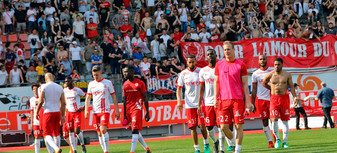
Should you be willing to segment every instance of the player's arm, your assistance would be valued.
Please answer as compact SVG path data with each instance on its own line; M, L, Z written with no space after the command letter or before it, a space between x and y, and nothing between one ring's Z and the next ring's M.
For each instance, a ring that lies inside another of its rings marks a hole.
M248 84L248 75L244 75L246 76L242 76L241 78L243 86L245 98L246 106L250 111L253 111L254 110L253 106L250 101L249 91Z
M88 119L88 114L89 116L88 109L90 104L91 96L92 95L87 94L85 101L85 110L84 114L86 119Z
M299 98L298 99L294 88L294 87L291 74L289 72L288 74L288 83L290 90L291 93L294 99L291 101L293 101L293 105L297 105L297 101Z
M214 90L214 108L217 108L218 103L219 91L220 91L219 88L220 90L219 85L219 76L217 75L215 75Z
M123 96L124 102L123 100L123 104L124 112L123 110L124 115L124 119L128 118L126 116L126 105L127 97L125 96Z
M252 89L251 100L253 105L255 106L255 103L257 92L257 83L252 83ZM254 112L256 109L254 106Z
M120 118L120 114L118 105L118 101L116 97L116 94L112 94L111 97L112 97L115 108L115 116L117 120Z
M30 112L31 122L32 127L33 126L34 114L34 110L33 108Z
M182 88L183 87L177 87L176 95L177 97L177 106L179 111L182 111L183 107L181 100Z
M142 93L142 94L144 101L144 103L146 111L145 120L148 122L150 118L149 113L149 104L147 96L147 93L146 92Z
M44 102L45 97L45 93L46 92L42 91L39 97L39 101L37 107L36 112L33 112L37 115L36 116L37 121L39 118L38 113L40 110L45 101Z
M200 115L201 111L201 105L204 98L205 84L204 82L200 82L199 96L198 99L199 97L198 106L198 112Z
M65 110L66 102L65 97L63 92L61 95L60 102L60 106L61 120L62 125L65 121Z
M271 72L267 74L263 81L262 85L269 90L271 90L271 88L269 84L267 83L269 83L273 72Z

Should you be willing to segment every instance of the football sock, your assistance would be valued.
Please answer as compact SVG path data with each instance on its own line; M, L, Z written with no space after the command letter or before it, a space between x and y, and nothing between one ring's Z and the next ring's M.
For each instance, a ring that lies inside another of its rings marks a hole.
M130 152L134 152L138 141L139 134L132 134L132 141L131 148Z
M220 147L220 151L224 151L225 145L225 136L221 130L219 130L219 139Z
M266 137L268 141L272 141L271 132L270 128L268 127L270 126L265 126L267 127L263 127L264 132Z
M55 151L59 150L59 148L53 139L50 135L45 136L45 139L47 142L53 149Z
M288 121L282 121L283 125L284 125L283 132L283 143L287 143L287 141L289 133L289 128Z
M145 150L147 147L148 147L144 140L143 136L142 136L140 132L138 135L138 140Z
M84 140L82 132L79 132L79 134L77 134L77 137L81 145L85 145L84 142Z
M274 134L276 139L280 139L279 135L279 131L277 130L279 130L278 123L277 121L273 122L272 123L273 132Z
M74 132L70 132L69 135L69 141L71 146L74 152L75 151L77 150L77 145L75 137Z
M199 145L194 145L194 147L196 151L199 150L200 150L199 147Z
M217 141L217 137L216 137L214 128L211 130L207 130L209 135L213 142L216 142Z
M35 139L34 148L35 146L35 153L39 153L40 147L40 139Z
M235 153L239 153L241 149L241 145L236 145L235 149Z
M45 143L48 153L53 153L54 152L53 148L49 145L46 139L45 138Z
M102 137L103 136L99 137L99 141L101 145L103 152L104 150L105 146L104 148L105 144L104 141Z
M102 134L103 144L104 142L104 152L108 152L109 150L109 135L107 131L105 134Z

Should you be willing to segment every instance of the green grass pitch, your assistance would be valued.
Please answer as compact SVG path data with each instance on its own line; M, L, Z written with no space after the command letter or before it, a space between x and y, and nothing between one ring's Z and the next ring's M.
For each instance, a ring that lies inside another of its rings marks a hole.
M337 129L316 129L313 130L290 131L288 142L290 148L285 149L283 148L278 149L272 148L266 148L268 144L265 137L264 133L256 134L246 134L244 138L241 152L253 153L268 152L273 152L282 153L286 152L293 153L337 153ZM192 139L180 139L178 140L152 141L147 142L148 146L151 148L153 153L193 153L194 151ZM110 144L109 149L110 153L128 153L131 145L130 143L125 143L123 144ZM101 146L97 145L93 146L87 146L87 153L102 153ZM137 143L136 153L143 153L144 149L142 148L141 144ZM7 153L34 153L34 150L26 150L24 151L13 151ZM62 149L64 153L69 153L69 146ZM39 153L47 153L47 149L41 149ZM82 147L78 146L78 153L81 153L81 148ZM200 138L198 143L203 144L203 140ZM203 152L203 145L200 145L201 152ZM212 149L212 142L213 141L209 140L211 144L210 143ZM280 132L281 139L282 141L282 132ZM228 147L226 143L226 149Z

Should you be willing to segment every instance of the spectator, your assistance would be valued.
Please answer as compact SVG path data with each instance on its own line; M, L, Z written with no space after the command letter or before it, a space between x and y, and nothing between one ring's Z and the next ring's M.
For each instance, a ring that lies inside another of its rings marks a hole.
M157 6L157 9L154 14L155 21L156 25L159 19L160 19L162 14L164 14L164 12L162 11L160 6ZM165 27L164 24L163 27Z
M54 61L55 63L55 55L54 48L55 47L51 46L46 47L48 48L48 53L47 51L45 58L46 56L46 63L44 64L48 64L53 62Z
M335 25L334 27L333 23L330 22L327 30L326 29L326 34L329 34L336 35Z
M65 76L66 76L66 77L71 75L73 69L73 65L72 64L67 58L63 58L60 64L62 64L64 67L63 71Z
M152 40L150 45L151 47L151 52L153 56L153 58L154 58L159 61L160 61L160 57L161 57L159 50L159 46L158 35L154 35L154 39Z
M159 75L170 75L171 74L170 71L170 67L168 63L168 60L167 59L163 59L162 61L162 65L159 69Z
M150 17L150 13L148 11L147 13L146 11L145 16L142 20L140 24L140 27L144 29L146 31L146 35L147 35L149 42L151 39L152 33L151 29L151 25L154 23L152 17ZM136 0L138 1L140 0ZM157 27L156 28L157 30Z
M158 25L158 28L156 28L155 33L155 35L158 35L158 37L162 36L163 32L162 25L160 22Z
M14 64L13 68L10 72L9 75L9 79L10 85L16 87L20 86L21 82L22 84L24 83L23 74L22 76L22 72L19 68L18 70L18 65L16 64Z
M45 71L46 69L48 73L49 72L55 75L57 74L57 68L58 68L56 64L55 63L55 58L53 58L51 62L45 65L43 69Z
M18 69L21 70L24 80L25 83L26 81L25 77L28 69L25 64L24 60L21 60L17 63L20 63L18 65Z
M69 24L68 22L67 24L67 19L63 18L62 19L61 27L62 35L67 35L67 31L71 28Z
M197 24L197 33L201 33L202 32L202 28L207 28L207 25L204 23L204 19L202 18L200 18L200 22L201 23Z
M64 41L61 30L60 29L57 33L57 34L54 38L54 43L59 44L64 47L64 43L65 45Z
M95 7L93 6L91 6L89 11L86 11L84 15L85 19L88 25L90 23L95 23L96 25L99 24L99 17L97 13L95 11ZM89 20L93 19L92 20L92 21Z
M73 24L73 26L72 35L79 40L81 44L80 44L82 47L83 43L85 37L86 39L85 25L83 21L81 20L80 15L78 15L76 16L76 20Z
M46 28L46 16L43 12L43 14L40 15L42 16L38 19L37 23L40 25L39 28L42 27L42 28L45 32ZM30 33L33 29L37 29L38 28L34 28L34 21L33 23L31 16L28 18L32 20L30 20L29 21L29 31ZM30 12L31 8L30 10L26 13L29 14L28 12ZM42 23L41 25L39 24ZM35 10L34 8L33 10Z
M71 22L69 22L71 18L71 16L70 16L68 8L67 7L63 9L65 10L61 12L63 13L60 14L60 18L61 18L63 22L66 22L64 24L68 26L67 28L70 28L70 25L73 25L69 23Z
M137 59L133 59L133 62L130 63L131 65L132 63L135 69L135 74L134 72L135 77L139 78L137 79L142 79L142 73L141 69L139 65L140 61Z
M132 48L135 48L138 44L142 42L142 39L140 38L138 33L134 36L136 37L133 37L131 42Z
M37 75L41 76L42 75L44 74L44 67L42 63L42 61L38 61L38 66L36 66Z
M293 28L292 24L288 24L288 31L286 33L286 38L297 38L298 37L295 30Z
M90 39L94 41L98 42L100 41L100 37L97 30L98 27L96 23L93 22L93 18L91 16L89 19L89 23L87 25L88 39Z
M176 57L172 57L170 67L170 73L174 75L178 75L184 68L184 66L180 63L178 61Z
M273 38L274 36L274 35L271 31L269 27L267 27L266 26L265 31L263 35L265 38Z
M16 55L17 58L16 59L18 63L20 60L24 60L23 52L21 48L19 48L19 44L15 44L14 47L14 51Z
M119 24L116 24L114 30L113 28L111 32L113 35L115 40L116 39L118 42L118 37L119 35L121 39L122 37L122 33L120 31Z
M110 32L107 28L105 31L104 29L104 37L107 37L108 38L108 42L113 45L113 43L115 40L114 39L114 35L111 33Z
M158 28L158 25L161 24L163 29L165 29L169 30L170 28L170 26L168 22L164 17L164 14L161 14L159 19L157 20L156 24L156 28Z
M113 48L112 44L110 42L109 44L108 37L104 37L104 42L102 42L101 46L100 44L100 49L102 50L100 50L103 54L103 60L102 67L104 71L105 66L109 66L110 62L109 54Z
M141 61L142 60L144 56L142 52L140 51L142 51L141 47L135 47L137 48L137 52L134 53L132 57L134 59L138 59L136 60Z
M16 21L16 25L17 25L16 31L19 33L26 31L26 10L23 10L22 5L18 5L17 11L16 9L14 15Z
M166 46L163 39L159 39L159 44L160 42L159 48L160 60L162 60L162 59L167 57L166 53L167 54Z
M83 61L85 64L87 72L88 73L90 74L91 72L92 67L92 63L91 62L92 58L91 58L94 52L95 48L95 41L93 41L93 42L84 47L82 56Z
M35 70L34 66L32 65L31 64L25 76L27 82L30 83L36 83L38 73L37 75L37 72ZM0 73L1 75L1 71Z
M284 38L284 30L280 28L282 27L279 25L276 26L277 28L274 33L274 37L277 38Z
M124 25L123 24L120 28L120 31L123 35L123 37L126 37L129 31L132 32L133 30L131 26L131 24L130 26L128 20L125 20Z
M153 16L155 11L155 0L145 0L146 2L147 9L149 12L151 16Z
M204 27L202 27L202 31L199 35L200 38L202 43L208 43L211 37L210 33L206 31L206 28Z
M3 65L1 66L0 67L1 71L0 72L0 87L3 87L7 85L8 74L4 65Z
M65 69L63 64L60 64L60 65L57 75L57 80L65 80L66 77L65 73Z
M131 31L127 31L127 36L124 37L124 41L125 45L126 48L129 53L130 57L133 53L133 52L131 44Z
M98 54L98 50L96 49L94 49L93 56L92 54L91 59L92 67L97 66L95 65L101 66L102 62L102 57Z
M120 27L119 26L124 24L124 15L122 14L122 10L119 9L117 12L119 12L115 14L113 18L112 23L116 30L116 25L118 25L118 30Z
M102 29L103 32L104 30L109 28L109 24L110 10L110 3L106 0L104 0L100 5L99 16L100 26Z
M32 57L32 59L31 59L29 64L33 66L35 70L36 65L37 66L38 66L38 62L39 60L37 55L35 53Z
M118 48L118 43L115 42L114 45L109 54L110 60L110 64L111 72L113 75L116 74L120 74L121 71L120 68L119 60L121 59L123 53L119 47ZM121 75L117 75L118 77Z
M315 98L315 100L320 100L324 114L324 120L322 128L327 128L327 120L329 123L331 128L335 128L334 123L331 118L331 113L330 115L332 104L332 100L336 97L333 90L330 88L328 88L325 82L322 82L321 85L323 88L319 90Z
M178 47L179 44L182 38L180 37L182 33L178 33L178 34L175 33L170 35L170 39L168 39L167 44L167 51L166 49L168 57L173 57L175 53L174 51L176 47ZM175 28L175 30L179 30L179 28ZM179 40L176 38L180 38Z
M16 53L14 53L9 49L8 48L5 56L5 64L7 73L11 72L9 71L12 70L14 64L18 63L17 62L16 58L17 58L15 54Z
M40 43L41 41L41 46L44 47L48 46L47 45L47 44L51 44L51 39L48 35L48 32L46 31L44 31L42 37L39 38L41 38Z
M63 39L64 43L64 47L67 51L68 50L70 45L72 42L74 38L72 34L71 35L71 30L69 27L69 30L68 28L64 37L64 41Z
M6 5L5 10L2 14L5 28L5 32L4 35L9 34L9 33L12 34L13 30L14 21L13 14L10 10L9 6L7 6Z
M79 71L77 72L81 74L82 72L82 67L81 58L82 52L81 54L81 49L78 45L77 47L77 42L75 41L72 42L72 47L70 47L69 52L72 62L72 64L74 68L75 69Z
M37 14L36 10L31 6L29 6L29 10L27 11L28 23L29 23L28 30L29 28L28 32L30 33L32 30L33 29L37 29L37 24L36 20L37 20L36 18ZM45 26L45 19L44 21L45 15L42 20L42 17L41 20L39 18L38 23L41 21L44 22L43 26L44 24L44 28ZM45 27L44 29L45 31Z
M56 9L51 5L51 1L50 1L48 2L47 3L47 7L45 9L45 11L44 11L47 17L47 21L52 22L53 20L53 14L56 13Z
M58 65L62 60L62 58L68 58L69 60L69 52L63 48L65 47L60 45L59 48L60 50L57 54L57 59Z
M159 37L161 38L159 39L163 39L163 41L166 47L167 47L167 41L170 37L167 33L167 29L163 29L163 35Z
M34 54L35 52L39 47L40 40L38 35L37 34L37 30L35 29L34 28L32 32L28 37L28 42L30 45L31 54Z
M76 69L74 69L73 72L73 74L71 74L72 79L75 81L77 81L81 79L81 75L78 73Z
M182 37L183 37L184 34L180 32L179 27L175 27L174 31L174 35L173 39L174 37L174 42L178 43L179 45L179 41L180 42ZM172 39L171 36L170 39ZM167 43L168 45L168 42Z
M297 104L294 106L293 107L294 111L295 109L296 123L296 130L301 130L300 127L300 123L299 125L300 119L300 113L301 113L304 119L304 123L305 129L312 129L308 127L308 124L307 115L304 109L300 100L297 100ZM298 99L299 97L298 84L294 83L295 92L297 96ZM293 98L291 94L291 96L292 98L290 99L294 100L294 96Z
M140 64L141 71L143 72L143 77L144 75L145 79L149 78L151 75L150 69L151 63L148 62L148 57L145 56Z

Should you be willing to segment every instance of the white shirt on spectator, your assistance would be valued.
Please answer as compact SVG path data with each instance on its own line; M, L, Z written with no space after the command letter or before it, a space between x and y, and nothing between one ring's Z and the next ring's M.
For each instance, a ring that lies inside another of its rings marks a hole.
M5 24L6 25L12 24L13 13L10 11L5 11L7 12L3 12L2 14L4 18Z
M207 43L210 41L208 40L211 36L209 32L203 33L202 31L199 35L200 39L201 37L201 42L203 43Z
M196 40L200 39L198 34L196 33L191 33L191 39L198 41Z
M187 15L188 9L186 8L179 8L179 12L181 12L181 14L179 18L181 22L187 22Z
M160 44L159 49L160 55L161 57L165 57L166 55L164 51L166 50L166 48L165 44Z
M79 35L83 35L84 34L83 31L83 26L85 25L83 21L78 21L80 22L76 21L73 23L73 25L75 30L74 31L75 33Z
M220 26L219 24L213 24L213 23L209 25L209 29L213 29L217 27L221 27Z
M152 40L151 43L152 50L154 55L159 55L159 41L156 40Z
M211 19L213 18L212 14L207 14L209 15L205 15L203 16L203 20L204 20L207 27L209 27L209 26L211 23Z
M20 84L20 71L18 68L16 71L13 69L9 72L11 73L11 77L10 80L11 78L11 83L15 85Z
M312 14L312 12L316 12L317 15L319 12L319 10L315 8L311 9L309 9L308 12L308 14Z
M86 22L89 23L91 22L89 21L91 17L92 19L93 17L93 22L97 24L98 22L98 14L96 12L86 11L84 14L85 19L86 17Z
M167 48L167 42L170 37L170 36L166 34L167 35L164 35L160 36L161 40L162 38Z
M47 21L50 21L53 17L53 13L56 12L55 8L53 7L48 8L50 7L46 7L45 9L45 13L47 16Z
M0 85L4 85L4 84L6 81L8 77L8 75L7 71L2 72L4 71L0 71Z
M158 15L157 16L155 22L156 24L157 22L161 17L160 18L161 14L165 13L163 11L157 12L159 11L155 11L154 16Z
M72 61L76 60L75 61L81 60L81 49L78 45L77 47L70 47L69 52L70 52L72 57Z
M138 39L135 37L133 37L131 42L132 44L137 43L138 44L142 42L141 38L139 36Z
M147 74L148 76L150 68L151 64L148 62L146 63L142 62L140 63L140 67L146 76Z
M268 35L269 38L273 38L274 36L275 35L271 32L266 32L262 35L266 36L264 35Z
M277 28L274 33L275 37L275 38L279 38L278 35L281 34L281 36L285 34L283 29L278 30ZM281 38L281 37L280 36L280 38Z
M31 34L28 36L28 43L30 43L30 48L39 48L38 42L39 44L40 40L38 36L39 35L35 35ZM35 45L32 44L32 39L35 39L36 41Z
M155 0L147 0L148 3L147 4L148 7L154 7L155 5Z
M34 17L38 14L37 13L35 9L30 9L27 11L27 15L30 17L28 17L28 21L31 21L32 22L36 21L36 17Z

